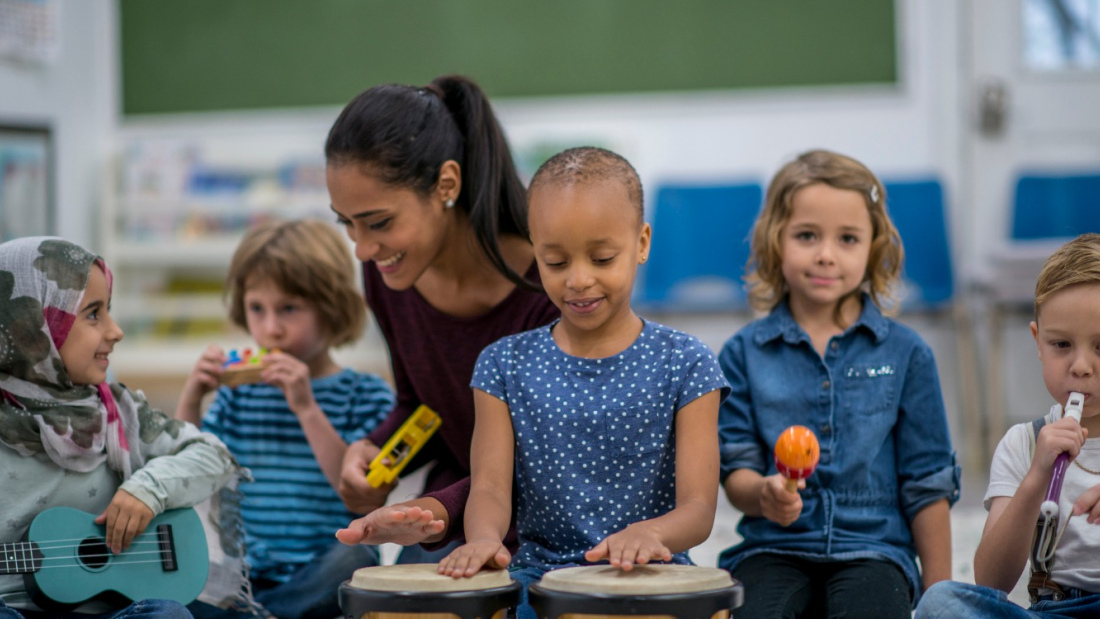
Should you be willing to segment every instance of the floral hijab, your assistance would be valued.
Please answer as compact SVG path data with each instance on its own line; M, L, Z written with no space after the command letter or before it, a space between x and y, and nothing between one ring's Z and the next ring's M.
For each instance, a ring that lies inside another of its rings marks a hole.
M124 480L153 457L176 453L193 441L208 442L236 465L235 461L218 438L149 407L142 394L118 384L76 385L70 380L59 352L75 322L93 266L102 267L110 290L112 277L103 259L66 240L49 237L27 237L0 244L0 441L25 457L45 454L62 469L87 473L105 462ZM205 525L211 565L207 585L198 599L217 606L259 612L251 594L240 513L238 483L250 479L249 470L237 467L237 475L223 488L196 508Z
M0 244L0 431L0 441L26 457L44 452L55 464L70 471L87 472L106 462L124 480L144 463L140 452L129 448L139 440L139 409L145 404L120 385L73 385L58 353L74 324L93 265L101 266L111 287L111 275L102 259L63 239L31 236Z

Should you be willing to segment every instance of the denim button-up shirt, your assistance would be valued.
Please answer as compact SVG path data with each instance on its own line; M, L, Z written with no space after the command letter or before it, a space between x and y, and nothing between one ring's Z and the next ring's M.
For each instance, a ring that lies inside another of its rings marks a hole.
M748 468L767 476L777 473L772 449L782 430L794 424L808 426L820 441L820 461L801 494L804 507L799 518L786 528L764 518L744 516L737 529L745 541L721 553L718 565L731 570L746 557L762 552L790 554L814 560L843 561L864 558L884 559L897 564L909 579L915 603L921 589L909 524L923 507L946 497L952 505L959 496L960 471L951 444L939 379L931 349L912 329L884 317L865 294L860 318L841 334L832 337L823 357L815 351L807 333L795 322L786 303L740 330L724 346L718 360L733 390L721 407L719 425L723 479L737 469Z

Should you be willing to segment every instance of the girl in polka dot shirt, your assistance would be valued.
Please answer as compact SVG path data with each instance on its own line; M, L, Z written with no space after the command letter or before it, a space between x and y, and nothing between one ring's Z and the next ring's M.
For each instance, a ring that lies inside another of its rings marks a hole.
M719 464L716 415L728 388L713 353L696 338L638 317L629 305L637 267L647 259L651 230L642 217L642 188L636 172L622 157L599 148L569 149L548 160L537 172L528 191L530 232L543 285L563 317L550 325L499 340L481 353L473 377L476 417L471 453L472 486L465 514L466 543L440 562L439 572L454 577L472 576L484 567L510 569L513 577L526 585L536 581L548 570L602 561L625 570L653 561L689 563L685 551L708 538L715 514ZM511 518L514 486L520 546L514 559L502 543ZM522 605L519 617L534 617L529 605Z

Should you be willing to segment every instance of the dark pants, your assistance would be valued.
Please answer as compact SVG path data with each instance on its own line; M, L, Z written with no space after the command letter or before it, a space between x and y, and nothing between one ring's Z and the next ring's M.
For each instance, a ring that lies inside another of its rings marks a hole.
M295 572L289 581L282 583L263 580L252 580L253 596L270 614L281 619L329 619L342 616L338 601L338 589L341 583L350 579L357 569L378 564L378 553L375 547L362 545L350 546L335 542L326 553L318 556ZM196 601L187 607L197 619L245 619L253 615L232 610L220 608Z
M911 619L911 600L908 581L901 569L887 561L867 559L836 562L817 562L786 555L764 553L748 557L733 570L732 575L744 585L745 599L743 606L734 613L737 618L756 619L794 619L843 617L847 619Z

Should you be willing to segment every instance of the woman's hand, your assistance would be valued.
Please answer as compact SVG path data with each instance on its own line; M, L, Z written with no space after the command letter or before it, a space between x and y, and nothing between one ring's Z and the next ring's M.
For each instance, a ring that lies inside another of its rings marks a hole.
M348 510L361 514L367 514L381 507L385 504L389 494L396 485L392 483L376 488L367 483L366 478L371 461L381 452L380 448L365 439L350 444L345 452L337 491Z

